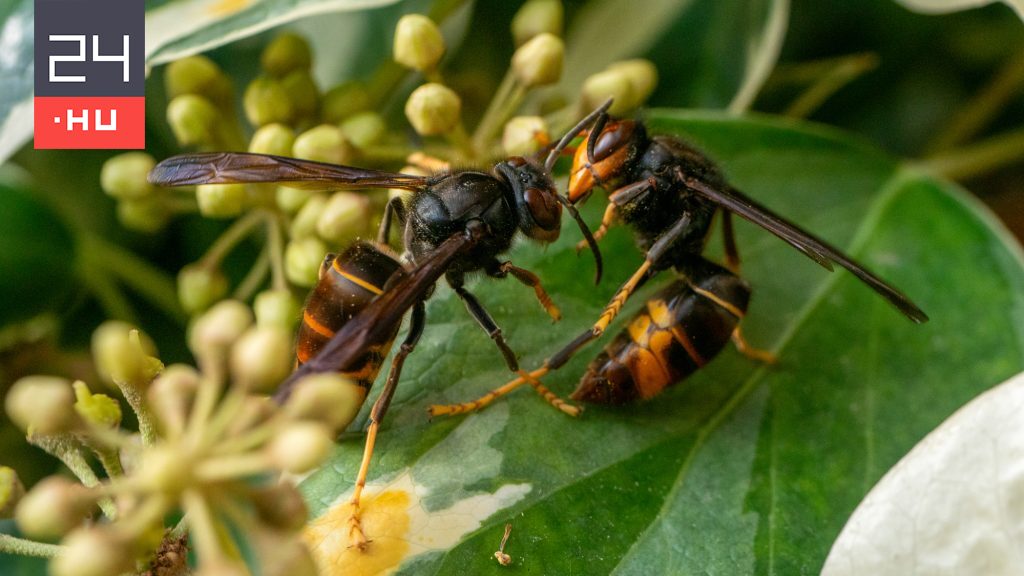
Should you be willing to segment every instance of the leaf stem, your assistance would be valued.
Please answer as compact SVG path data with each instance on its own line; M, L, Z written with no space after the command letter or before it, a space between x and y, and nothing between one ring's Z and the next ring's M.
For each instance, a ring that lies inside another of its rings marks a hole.
M131 408L135 412L139 427L142 444L146 446L152 446L158 440L157 428L154 416L145 397L144 384L133 382L115 382Z
M56 434L58 435L30 436L28 439L31 444L37 446L58 459L73 473L84 486L92 488L100 485L100 481L84 456L84 452L82 444L70 434ZM110 519L117 519L117 510L112 500L104 496L98 503L105 516Z
M184 492L182 498L192 540L196 548L196 553L199 558L208 561L221 559L225 557L225 553L220 544L219 536L221 524L214 515L207 500L202 493L193 489Z
M949 123L933 140L926 149L926 155L934 155L968 140L978 134L1010 100L1018 95L1020 89L1024 84L1024 51L1021 51L1009 60L983 89L978 92L967 104L958 110Z
M51 558L57 555L63 549L59 545L44 543L26 539L20 538L6 534L0 534L0 553L11 554L44 558Z
M1024 128L1020 128L959 149L946 151L936 154L920 162L921 167L951 179L964 180L984 174L1006 165L1024 160Z
M83 255L77 261L78 276L86 285L92 295L96 298L108 317L121 319L133 324L137 324L136 312L106 270L91 265L89 258Z
M741 114L749 109L778 59L787 30L790 7L789 0L772 0L769 11L768 20L760 37L748 46L748 63L742 84L727 109L730 114Z
M264 219L264 211L252 210L242 217L236 220L210 247L200 260L201 265L212 268L218 267L224 257L242 240L250 234Z
M487 143L493 136L502 120L502 116L506 113L510 100L513 96L518 83L514 73L510 67L507 71L476 128L472 137L472 145L474 149L481 150L485 149Z
M263 284L270 270L270 260L269 247L264 246L253 265L235 290L232 296L235 299L243 302L248 301Z
M795 118L806 118L818 109L830 97L856 78L876 67L878 63L878 57L872 53L850 55L846 57L819 62L808 63L817 69L819 64L827 63L828 67L824 69L822 74L787 107L783 114Z
M87 232L80 237L83 255L88 265L101 269L118 279L174 320L181 324L185 324L186 318L179 304L174 281L169 275L123 247Z
M282 227L280 220L276 214L268 211L266 214L266 220L268 231L267 249L269 254L269 258L271 271L271 285L276 290L284 290L288 288L285 272L284 259L284 247Z

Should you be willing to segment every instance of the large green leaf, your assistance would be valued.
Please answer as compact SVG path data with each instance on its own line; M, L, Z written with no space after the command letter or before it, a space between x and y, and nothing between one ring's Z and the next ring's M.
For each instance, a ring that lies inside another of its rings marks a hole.
M338 573L360 574L401 561L405 574L498 573L493 557L506 521L514 525L507 551L530 574L792 574L817 572L847 517L876 480L930 430L970 398L1024 368L1024 257L996 222L955 186L933 179L840 132L767 118L731 119L718 114L653 111L650 126L691 139L718 159L734 185L840 246L911 295L933 318L925 325L913 325L846 272L828 273L760 228L742 222L738 228L744 273L755 289L744 330L750 342L778 353L779 365L761 366L729 349L697 375L647 404L619 409L589 408L578 421L557 413L525 389L475 415L429 421L424 411L429 404L469 400L510 378L494 347L448 290L441 288L428 306L428 332L406 365L402 384L379 436L364 516L373 552L365 557L346 549L344 503L359 465L363 436L355 431L345 437L330 464L302 484L317 520L309 536ZM512 260L539 273L566 316L552 326L526 289L516 283L482 280L472 288L501 324L526 367L532 367L593 320L605 301L641 260L626 231L618 227L604 240L608 278L596 289L588 281L593 265L572 251L573 232L545 251L526 244L513 251ZM558 392L568 394L596 346L546 381ZM601 211L596 200L587 212L592 219ZM391 486L378 500L372 494L382 486Z
M394 4L400 0L177 0L147 11L147 32L146 45L147 63L154 65L169 62L179 58L211 49L299 19L333 12L356 11Z

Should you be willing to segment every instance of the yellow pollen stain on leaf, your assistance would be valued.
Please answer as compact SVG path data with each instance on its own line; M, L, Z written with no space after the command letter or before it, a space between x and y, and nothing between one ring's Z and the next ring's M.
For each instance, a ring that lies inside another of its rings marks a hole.
M364 552L350 546L348 522L353 508L347 504L336 506L307 526L303 533L303 538L312 551L321 573L329 576L334 575L368 576L382 573L399 565L406 556L410 547L407 539L410 525L408 510L410 499L409 493L401 490L388 490L363 500L361 519L364 532L372 541Z
M220 17L227 16L240 11L249 6L252 2L252 0L217 0L209 6L208 11L211 15Z
M448 550L466 535L479 529L487 518L519 501L532 490L528 484L507 484L492 493L469 494L444 509L428 510L423 500L431 490L426 486L416 483L407 469L385 485L368 486L363 493L360 517L364 534L371 541L363 552L350 546L349 521L352 511L348 494L343 495L318 518L308 524L302 535L316 562L321 576L366 576L392 573L403 563L414 557L427 552Z

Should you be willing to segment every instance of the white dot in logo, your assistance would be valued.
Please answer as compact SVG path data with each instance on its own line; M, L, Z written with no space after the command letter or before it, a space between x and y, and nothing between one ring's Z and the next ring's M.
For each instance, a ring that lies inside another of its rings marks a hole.
M59 116L54 116L54 121L57 125L58 124L61 122L61 117Z

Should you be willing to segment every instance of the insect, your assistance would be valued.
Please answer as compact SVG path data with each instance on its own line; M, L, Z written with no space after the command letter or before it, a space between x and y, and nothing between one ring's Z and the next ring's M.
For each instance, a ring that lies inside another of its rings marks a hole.
M735 284L740 278L723 270L710 271L701 256L716 212L722 212L726 264L734 273L739 271L739 259L730 215L735 214L763 227L829 270L834 262L845 268L916 323L926 322L929 317L904 295L834 247L778 215L730 186L716 165L697 149L672 136L649 136L642 122L631 120L610 121L603 113L586 134L586 145L576 148L567 195L572 204L585 201L597 186L612 190L600 227L593 234L598 241L617 218L632 228L638 246L645 254L644 262L613 296L594 324L529 375L535 379L565 364L582 347L600 337L636 289L659 272L673 267L683 283L653 302L666 303L665 328L692 326L691 335L716 328L705 323L697 298L709 300L717 309L716 314L726 310L736 318L730 337L744 354L767 361L772 356L747 345L738 327L750 293L748 288L742 307L728 295L702 287L705 281L730 279ZM646 333L633 324L635 335L627 331L593 364L572 398L596 402L623 401L623 391L597 391L597 377L623 377L622 366L602 359L617 357L635 364L658 361L672 370L655 378L651 370L643 369L637 397L649 396L690 373L687 364L695 358L673 353L675 347L650 347L667 332ZM520 377L470 403L431 407L431 414L455 414L477 409L524 383ZM717 353L726 341L716 333Z
M624 404L653 397L666 388L681 381L713 359L733 339L744 353L769 362L775 359L767 353L751 349L735 337L740 321L746 313L751 291L748 284L734 273L703 258L695 258L686 263L685 280L676 280L646 301L645 305L589 365L572 397L576 400L596 404Z
M295 355L298 368L317 354L336 332L360 312L375 298L383 293L389 280L406 271L396 255L387 246L358 240L339 255L328 254L321 266L318 282L307 298L296 340ZM382 341L373 343L349 365L339 366L336 370L351 378L365 390L369 390L400 327L396 322ZM422 323L424 312L422 305L418 302L414 309L411 324L418 328Z
M534 273L497 258L510 247L518 231L539 242L552 242L559 236L562 206L574 217L587 243L593 248L597 280L601 274L601 257L595 241L576 209L556 190L550 174L557 157L569 142L607 109L609 101L571 129L551 151L543 165L535 160L516 156L499 162L488 172L467 170L445 171L429 177L370 170L276 156L246 153L206 153L175 156L159 163L148 176L151 183L168 186L220 183L282 182L294 187L324 190L379 188L398 188L414 192L407 204L400 197L388 202L379 232L378 245L385 245L394 219L404 226L403 237L409 269L403 269L398 261L372 245L362 244L332 260L306 308L297 351L300 366L281 386L274 398L283 401L300 377L313 373L338 371L351 372L368 385L376 374L406 313L412 308L409 332L393 360L385 386L372 408L362 463L352 497L351 538L362 549L367 543L359 522L359 498L364 485L378 429L390 403L405 359L415 347L425 325L424 301L442 275L502 354L510 370L519 371L518 361L490 314L464 285L467 274L479 271L496 278L513 277L531 288L548 313L557 320L559 313ZM341 280L380 292L366 298L339 297L335 292ZM556 406L571 413L575 410L536 383L540 392Z

